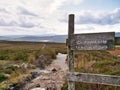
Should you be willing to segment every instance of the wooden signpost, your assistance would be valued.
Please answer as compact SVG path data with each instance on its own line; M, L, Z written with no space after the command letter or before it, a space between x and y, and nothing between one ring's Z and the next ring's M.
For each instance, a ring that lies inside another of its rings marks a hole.
M82 34L75 34L71 36L72 38L70 42L71 48L73 50L109 50L114 49L114 39L115 33L113 32L108 32L104 33L96 33Z
M68 53L69 55L68 54L69 64L69 70L70 72L74 72L74 52L71 48L70 42L72 38L71 36L74 35L74 16L72 13L70 16L69 14L69 19L68 30L69 28L68 35L68 44L67 42L68 46ZM75 90L75 84L74 83L76 82L70 81L68 82L69 86L69 88L68 86L69 90Z
M97 33L81 34L74 34L74 14L70 14L69 16L68 31L68 37L67 41L68 51L69 67L69 73L67 74L68 86L68 90L75 90L75 81L78 82L83 82L90 83L101 84L117 86L120 86L120 76L112 76L108 75L94 74L82 73L74 72L74 50L110 50L114 49L115 33L113 32Z

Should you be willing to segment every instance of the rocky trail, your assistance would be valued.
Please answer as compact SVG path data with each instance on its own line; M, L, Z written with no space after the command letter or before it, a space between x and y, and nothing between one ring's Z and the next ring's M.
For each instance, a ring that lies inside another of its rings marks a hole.
M56 60L53 61L49 66L44 69L46 70L42 70L38 69L33 72L39 73L39 76L38 76L25 86L24 90L61 90L62 87L65 81L66 71L68 70L68 66L66 62L66 54L62 54L60 52L57 56Z

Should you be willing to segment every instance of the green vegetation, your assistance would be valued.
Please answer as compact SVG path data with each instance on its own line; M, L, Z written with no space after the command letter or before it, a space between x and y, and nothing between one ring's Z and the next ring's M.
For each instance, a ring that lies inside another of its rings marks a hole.
M15 83L21 83L24 77L29 76L30 72L34 69L42 65L41 62L43 63L44 61L44 65L48 65L56 58L56 54L61 53L59 52L63 53L64 52L65 54L67 49L65 44L59 43L48 43L32 42L28 42L6 41L0 41L0 83L0 90L7 90L10 84L11 85ZM41 59L39 59L40 56L44 56L45 58L45 60L41 61ZM37 64L39 60L40 65L37 65ZM4 83L2 82L5 81ZM4 74L1 74L2 73ZM8 76L5 76L6 75Z
M28 57L25 51L23 50L13 50L8 49L4 50L0 50L0 60L24 60L24 61L28 59Z
M65 86L60 89L62 90L68 90L68 86L67 82L62 86Z
M1 50L0 53L0 60L8 60L9 58L8 52L10 51L6 50Z
M0 82L1 82L7 79L7 78L4 74L0 74Z
M53 48L53 50L49 49L41 49L43 50L39 50L35 52L35 56L36 60L40 55L49 55L53 58L51 59L56 59L56 52Z
M112 75L119 75L120 77L120 70L115 70L117 71L106 71L105 74Z
M10 66L6 68L5 71L6 74L10 74L18 69L18 67L16 66Z

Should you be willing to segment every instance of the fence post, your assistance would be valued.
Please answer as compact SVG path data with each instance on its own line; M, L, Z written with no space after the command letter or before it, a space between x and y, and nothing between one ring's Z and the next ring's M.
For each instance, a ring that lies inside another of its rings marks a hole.
M70 42L72 37L70 36L74 34L74 14L70 14L69 16L68 27L68 52L69 66L69 72L74 72L74 52L75 51L71 50L71 47ZM71 81L69 81L68 84L68 90L75 90L75 82Z

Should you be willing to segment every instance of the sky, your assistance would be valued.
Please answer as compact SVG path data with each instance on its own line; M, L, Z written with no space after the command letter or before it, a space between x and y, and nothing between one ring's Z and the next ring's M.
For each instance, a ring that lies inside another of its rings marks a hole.
M68 15L71 14L75 14L75 33L84 33L103 32L120 32L120 0L0 0L0 34L1 36L8 35L63 35L68 34Z

